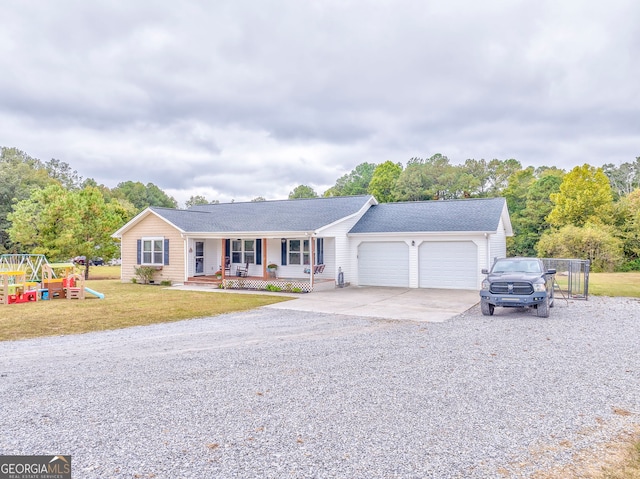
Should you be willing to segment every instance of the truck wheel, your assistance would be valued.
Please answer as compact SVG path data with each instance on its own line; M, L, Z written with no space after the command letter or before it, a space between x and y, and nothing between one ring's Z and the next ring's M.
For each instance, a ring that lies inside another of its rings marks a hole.
M482 299L481 302L481 310L483 315L488 316L493 315L495 306L484 299Z
M537 305L537 316L546 318L549 317L549 299L547 296L543 302Z

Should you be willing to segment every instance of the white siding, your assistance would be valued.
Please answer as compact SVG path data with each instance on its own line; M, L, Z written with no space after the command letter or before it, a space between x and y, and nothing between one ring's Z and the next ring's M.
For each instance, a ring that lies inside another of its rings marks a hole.
M506 236L503 221L501 217L496 234L490 234L490 256L488 259L488 263L486 267L490 268L493 263L494 258L499 258L506 257Z
M333 278L337 278L337 269L335 265L335 245L336 243L335 238L329 237L323 238L324 244L324 253L323 258L325 267L322 275L317 277L325 279Z
M354 248L353 243L347 235L348 233L370 207L369 202L357 214L353 216L322 230L321 235L325 237L333 237L333 249L332 253L333 257L333 277L337 282L338 276L338 272L340 268L344 274L344 281L356 284L354 279L357 275L357 247ZM327 263L327 239L325 239L325 263Z
M217 239L206 239L205 242L205 258L204 273L207 275L212 275L221 268L221 240Z

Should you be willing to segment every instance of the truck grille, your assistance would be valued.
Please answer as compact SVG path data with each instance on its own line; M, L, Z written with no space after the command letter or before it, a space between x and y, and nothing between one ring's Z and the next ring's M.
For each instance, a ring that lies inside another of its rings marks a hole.
M510 294L525 295L529 295L533 293L533 288L531 284L526 282L515 282L511 283L503 282L493 282L490 286L490 292L494 294ZM512 290L510 290L509 285L512 285Z

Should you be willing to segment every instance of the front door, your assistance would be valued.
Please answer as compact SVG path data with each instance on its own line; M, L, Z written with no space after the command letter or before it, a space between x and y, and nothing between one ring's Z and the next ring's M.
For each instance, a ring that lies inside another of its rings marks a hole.
M204 275L204 241L195 241L195 275Z

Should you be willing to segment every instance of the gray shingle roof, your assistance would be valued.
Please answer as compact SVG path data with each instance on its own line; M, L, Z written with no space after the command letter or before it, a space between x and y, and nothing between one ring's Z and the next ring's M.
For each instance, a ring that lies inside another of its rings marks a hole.
M309 199L265 201L261 202L246 202L200 205L185 210L151 207L153 211L186 232L218 233L243 232L260 232L313 231L356 213L370 200L372 196L352 196Z
M460 200L388 203L372 206L352 229L349 233L419 232L496 231L505 203L505 198L488 198L486 199L470 199Z

